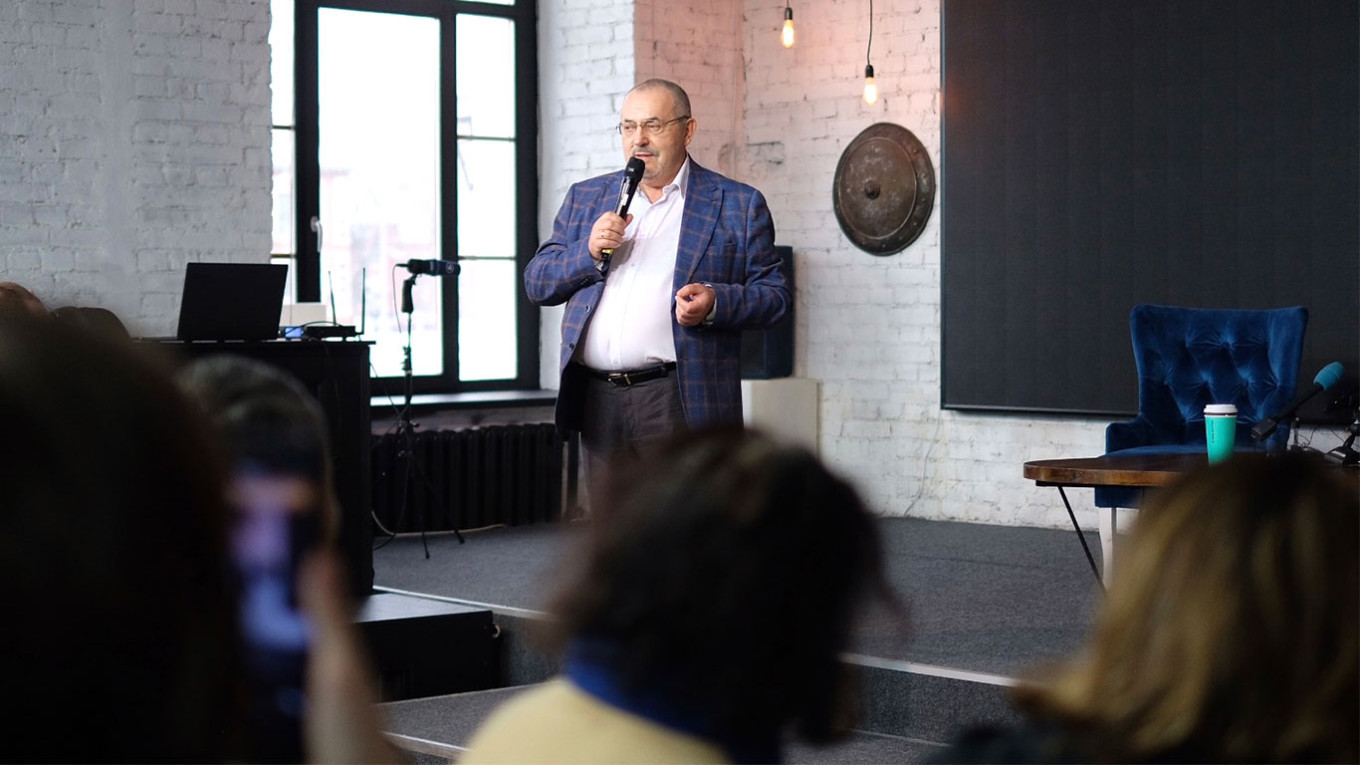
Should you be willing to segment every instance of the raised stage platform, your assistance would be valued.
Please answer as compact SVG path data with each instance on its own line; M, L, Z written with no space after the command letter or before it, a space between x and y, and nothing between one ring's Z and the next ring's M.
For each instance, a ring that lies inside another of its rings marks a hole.
M906 635L881 613L866 614L846 659L861 673L861 733L841 746L827 749L791 748L789 758L796 762L920 762L961 724L1010 718L1004 695L1014 677L1044 661L1066 656L1079 647L1102 595L1073 531L1006 527L900 518L880 519L889 582L910 610ZM527 638L552 592L555 573L587 531L581 522L464 531L465 545L449 534L405 535L380 544L374 554L375 586L383 591L489 609L499 630L496 686L513 686L540 681L555 669L550 658L539 655ZM411 751L436 759L455 758L458 748L489 710L515 690L492 690L394 702L386 705L390 731Z

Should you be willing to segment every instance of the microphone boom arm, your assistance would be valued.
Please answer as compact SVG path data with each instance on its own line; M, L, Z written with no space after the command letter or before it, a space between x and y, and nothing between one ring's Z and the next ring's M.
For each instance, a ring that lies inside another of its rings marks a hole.
M1343 366L1338 362L1331 362L1322 368L1317 374L1314 379L1312 388L1305 394L1299 397L1282 411L1257 423L1251 430L1250 435L1256 441L1260 442L1267 438L1276 431L1280 422L1292 418L1303 405L1318 394L1333 387L1340 379L1343 373Z

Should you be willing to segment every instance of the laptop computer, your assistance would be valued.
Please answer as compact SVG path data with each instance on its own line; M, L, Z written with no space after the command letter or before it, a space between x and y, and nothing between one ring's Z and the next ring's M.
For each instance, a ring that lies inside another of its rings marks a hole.
M192 263L187 264L176 339L182 341L257 341L277 338L288 267L283 264Z

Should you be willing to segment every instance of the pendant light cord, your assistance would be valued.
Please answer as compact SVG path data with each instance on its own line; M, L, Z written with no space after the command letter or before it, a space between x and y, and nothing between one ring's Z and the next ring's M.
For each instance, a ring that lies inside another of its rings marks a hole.
M869 0L869 12L870 16L869 21L869 30L868 43L866 47L866 66L870 65L870 52L872 43L873 25L873 0Z

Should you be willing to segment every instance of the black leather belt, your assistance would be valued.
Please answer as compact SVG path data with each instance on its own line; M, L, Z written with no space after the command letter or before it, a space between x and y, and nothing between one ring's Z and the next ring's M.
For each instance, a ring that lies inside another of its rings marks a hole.
M625 387L644 382L665 377L678 366L674 362L667 362L659 365L634 370L612 371L597 370L582 366L582 368L589 377L610 383L619 387Z

